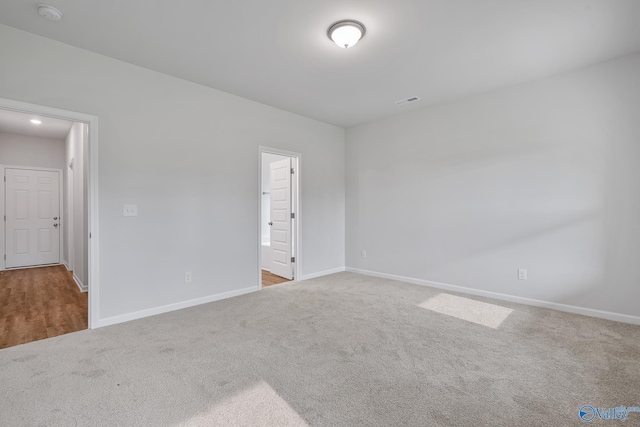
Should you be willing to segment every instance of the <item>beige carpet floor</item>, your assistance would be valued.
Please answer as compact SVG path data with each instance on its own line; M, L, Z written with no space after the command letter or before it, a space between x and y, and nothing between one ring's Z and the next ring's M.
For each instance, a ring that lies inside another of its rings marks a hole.
M640 327L504 302L444 292L434 289L347 273L342 273L303 282L293 282L269 287L260 292L111 327L80 332L0 350L0 426L266 426L352 426L584 426L577 412L586 403L597 407L640 406ZM624 425L640 425L640 413L632 413ZM590 425L621 425L619 421L595 419Z

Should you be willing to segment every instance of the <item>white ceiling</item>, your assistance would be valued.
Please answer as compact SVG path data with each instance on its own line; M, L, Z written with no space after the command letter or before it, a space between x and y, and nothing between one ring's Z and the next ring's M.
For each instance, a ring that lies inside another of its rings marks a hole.
M68 134L73 122L52 118L0 109L0 133L8 133L54 139L64 140ZM31 119L37 119L43 122L39 125L30 124Z
M37 14L36 3L19 0L1 0L0 22L18 28L125 61L225 91L336 125L347 127L395 114L532 80L631 53L640 51L640 0L258 0L224 1L206 0L155 1L49 0L64 13L61 23L46 21ZM344 18L358 19L368 28L365 38L351 49L340 49L326 37L329 24ZM419 102L397 106L393 102L413 96L421 97Z

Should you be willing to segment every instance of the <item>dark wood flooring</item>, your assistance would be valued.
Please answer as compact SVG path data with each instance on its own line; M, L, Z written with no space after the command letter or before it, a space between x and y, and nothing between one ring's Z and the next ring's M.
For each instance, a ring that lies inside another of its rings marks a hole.
M264 270L262 270L262 286L265 287L282 283L289 282L290 280L281 277L273 274L268 271Z
M72 277L72 273L62 265L56 266L0 271L0 349L85 329L88 327L88 294L81 292Z

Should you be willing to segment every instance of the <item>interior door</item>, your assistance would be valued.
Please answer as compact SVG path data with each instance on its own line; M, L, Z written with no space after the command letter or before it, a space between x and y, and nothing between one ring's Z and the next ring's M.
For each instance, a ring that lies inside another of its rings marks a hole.
M270 243L272 254L271 268L270 269L271 273L289 279L293 279L291 262L292 252L291 185L291 158L270 163L270 222L271 226L270 235Z
M60 246L59 183L59 173L54 171L45 171L14 169L5 169L5 181L6 247L6 268L33 266L49 264L58 264L60 260L59 250Z

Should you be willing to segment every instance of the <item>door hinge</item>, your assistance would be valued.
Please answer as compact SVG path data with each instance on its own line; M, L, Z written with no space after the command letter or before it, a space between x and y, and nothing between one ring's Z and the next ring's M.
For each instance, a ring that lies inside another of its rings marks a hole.
M295 219L295 213L291 213L291 218L294 219Z
M294 168L291 168L291 174L294 174Z
M89 233L89 237L91 240L92 235L93 234Z
M294 263L295 261L295 257L291 257L291 262Z

